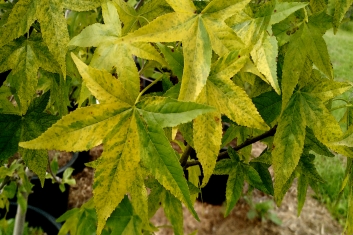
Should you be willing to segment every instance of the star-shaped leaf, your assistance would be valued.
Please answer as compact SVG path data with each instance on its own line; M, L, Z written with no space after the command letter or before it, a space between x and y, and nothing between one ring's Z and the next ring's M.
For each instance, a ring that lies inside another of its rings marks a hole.
M0 67L0 72L12 69L11 73L8 76L5 84L8 84L14 92L19 98L21 110L22 114L26 113L28 107L31 101L38 83L38 78L37 74L39 67L52 72L58 72L59 66L54 61L52 56L48 49L42 41L39 34L32 34L29 39L20 38L0 48L0 61L2 61L2 65Z
M210 71L212 51L212 49L221 56L235 49L241 49L243 44L236 34L225 24L224 20L242 9L249 2L246 0L242 1L236 0L229 1L219 0L215 0L211 2L199 13L191 1L187 0L179 1L168 0L169 5L176 11L173 13L169 13L159 17L146 26L135 31L131 34L127 35L126 40L137 41L162 42L167 42L182 41L183 45L184 63L184 67L181 88L179 96L179 100L194 101L201 91L205 84Z
M98 105L93 105L88 107L80 108L65 116L38 138L28 142L21 142L22 147L33 149L52 149L78 151L86 150L103 143L105 147L102 156L95 165L96 170L94 188L94 198L98 219L98 235L102 230L106 221L116 207L121 201L126 193L130 191L136 176L135 171L140 168L140 162L157 179L160 184L179 200L186 204L189 209L197 217L192 205L187 184L177 156L164 134L163 127L171 127L188 122L200 115L215 110L208 106L190 102L183 102L164 97L148 97L132 104L124 102L126 95L115 89L120 86L128 90L125 84L117 82L116 78L106 72L90 68L79 61L77 57L72 56L89 89L96 98L103 101Z
M19 0L12 9L5 24L1 26L0 37L0 46L5 45L18 38L28 32L32 23L36 20L40 21L41 32L43 36L43 40L56 60L59 64L63 75L66 76L66 62L65 58L67 50L67 44L69 41L69 37L66 20L64 16L64 8L67 8L78 11L85 11L95 9L100 5L100 1L96 0L75 1L59 0Z
M18 147L18 143L22 141L27 141L37 137L40 135L54 123L59 119L55 116L43 113L47 105L50 94L48 92L43 95L32 102L26 114L22 116L7 114L0 114L0 123L2 131L0 135L0 161L3 162L14 154L19 151L23 159L30 169L35 172L44 184L45 172L48 154L46 150L32 150L20 148Z
M241 13L242 17L238 14L227 20L228 25L230 25L246 44L251 46L254 45L251 54L255 64L261 73L264 74L267 80L278 94L282 93L278 84L277 71L278 44L276 38L272 33L272 25L278 23L283 20L294 12L306 6L308 3L282 2L272 1L261 5L255 14L249 9Z

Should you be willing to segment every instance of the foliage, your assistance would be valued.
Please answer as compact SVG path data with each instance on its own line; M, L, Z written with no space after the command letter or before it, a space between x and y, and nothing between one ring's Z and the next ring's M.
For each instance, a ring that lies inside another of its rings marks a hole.
M12 2L0 2L0 72L11 71L0 89L0 125L5 131L0 134L1 160L7 161L18 149L26 166L43 177L45 173L44 157L35 157L31 154L50 149L70 151L84 151L101 144L105 145L102 157L89 165L95 168L93 199L83 207L66 213L60 220L66 222L61 233L86 234L96 232L100 234L151 234L157 229L148 220L161 205L177 234L183 234L181 202L199 219L193 207L197 186L205 186L212 174L229 174L226 193L227 215L233 209L242 191L244 182L274 196L278 206L294 180L298 177L298 215L304 205L307 189L325 182L316 170L314 153L332 158L332 150L349 158L353 156L351 116L348 107L345 117L338 123L330 112L333 99L351 88L350 83L335 81L327 47L323 35L332 27L337 30L352 1L337 1L332 16L328 15L326 1L287 1L213 0L209 1L173 0L126 1L120 0L20 0ZM346 176L342 184L350 189L347 229L349 233L353 232L353 188L351 160L347 160ZM267 144L267 148L257 159L251 156L251 144L260 140ZM170 145L179 130L186 141L179 155ZM236 138L237 146L219 154L220 148ZM162 89L154 93L147 92L158 83L162 83ZM189 159L190 149L196 149L197 159ZM274 185L268 169L271 165L274 170ZM150 80L150 84L141 88L141 80ZM231 127L222 134L222 123ZM202 169L203 181L198 183L198 174ZM189 170L188 179L184 175L183 170ZM43 95L35 99L37 92Z

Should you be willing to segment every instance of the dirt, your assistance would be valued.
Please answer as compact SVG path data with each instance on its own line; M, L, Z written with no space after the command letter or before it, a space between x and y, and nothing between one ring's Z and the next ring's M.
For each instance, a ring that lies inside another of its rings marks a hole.
M195 220L186 208L183 208L184 224L184 234L190 234L197 230L199 235L299 235L337 235L342 234L342 227L332 218L327 209L312 197L313 192L309 190L307 196L301 215L297 218L297 211L296 184L295 182L286 195L280 207L274 206L271 212L277 215L282 222L280 226L275 224L269 220L263 222L258 217L252 220L248 219L247 214L251 207L242 197L239 201L228 217L224 218L225 205L212 205L196 201L194 206L200 218L201 222ZM79 207L92 197L93 169L86 167L83 171L73 177L76 179L77 185L70 188L69 195L69 208ZM170 223L166 218L162 209L160 209L151 220L157 226L162 226L156 235L169 235L173 234ZM271 196L268 196L258 191L254 191L252 195L252 199L254 203L272 200ZM103 150L103 146L98 146L89 152L93 161L100 156ZM253 146L253 155L257 156L265 146L256 142Z

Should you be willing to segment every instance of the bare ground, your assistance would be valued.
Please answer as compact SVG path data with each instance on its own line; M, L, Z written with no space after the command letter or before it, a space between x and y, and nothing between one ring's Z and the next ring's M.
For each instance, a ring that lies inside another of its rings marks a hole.
M184 207L184 234L189 234L197 230L199 235L298 235L338 235L342 233L342 227L331 216L325 207L311 197L313 192L309 191L300 217L297 217L296 185L294 184L285 197L280 207L274 207L273 211L282 221L282 225L278 226L270 221L263 222L258 219L250 220L246 217L250 207L242 198L227 218L223 217L224 206L217 206L199 202L195 202L195 208L200 218L201 222L196 221L188 211ZM76 179L77 185L70 188L69 197L69 208L79 207L90 198L92 197L93 169L88 167L73 177ZM170 224L166 218L162 209L159 209L151 221L157 226L163 226L155 235L169 235L173 234ZM253 197L254 203L271 200L270 196L264 195L260 192L254 190ZM92 160L97 159L101 154L103 150L102 146L98 146L90 151ZM263 147L260 143L253 146L253 155L258 155Z

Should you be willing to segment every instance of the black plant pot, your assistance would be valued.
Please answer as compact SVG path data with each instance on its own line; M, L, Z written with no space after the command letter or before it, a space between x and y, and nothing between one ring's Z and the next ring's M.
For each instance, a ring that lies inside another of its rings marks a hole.
M65 191L61 192L59 185L60 184L54 183L53 184L51 179L46 179L43 188L37 176L31 178L31 182L34 186L33 185L32 192L28 198L28 204L47 212L56 218L60 217L64 213L67 211L68 203L68 196L69 186L65 184ZM82 155L78 153L74 153L72 159L64 166L59 169L56 176L62 177L65 170L69 167L73 168L78 172L83 170L84 164L84 160Z
M209 181L205 187L201 188L201 191L198 196L197 200L201 202L203 202L214 205L222 205L224 201L225 203L226 197L226 186L228 179L228 175L211 175ZM200 180L201 183L203 179L203 173L201 173ZM221 149L220 152L222 152L226 151L226 149Z
M28 222L28 226L31 227L40 227L45 232L49 235L57 235L61 227L61 224L56 222L54 217L48 213L38 208L28 205L26 216L26 220L24 221ZM9 211L6 216L6 219L15 218L17 210L17 204L11 201Z

